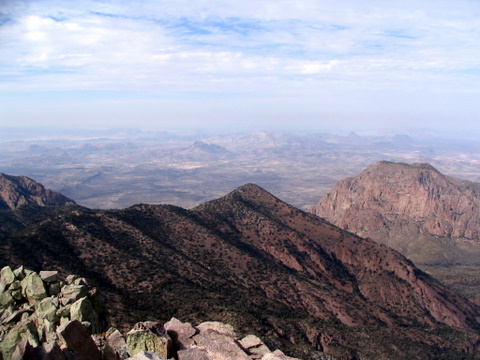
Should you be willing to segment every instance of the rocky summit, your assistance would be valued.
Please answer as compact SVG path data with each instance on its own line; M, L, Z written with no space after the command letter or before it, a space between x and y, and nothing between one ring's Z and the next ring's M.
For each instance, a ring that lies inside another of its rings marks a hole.
M340 227L353 232L363 237L368 237L391 247L401 252L418 264L478 264L480 252L480 183L457 179L442 174L430 165L422 163L408 164L382 161L371 166L355 177L341 180L311 211Z
M306 213L283 202L265 190L253 184L247 184L220 198L189 210L169 205L151 205L139 204L123 210L93 210L74 208L30 226L19 232L0 237L0 264L14 266L24 265L36 271L48 268L64 276L73 272L86 279L100 289L108 305L107 318L110 324L127 333L136 323L154 320L166 324L172 317L196 324L211 321L232 324L242 340L248 334L258 335L269 349L281 349L289 356L304 359L321 359L329 355L341 360L420 359L473 359L478 350L480 312L478 307L420 270L400 253L385 246L343 230L311 214ZM148 325L138 325L137 330L143 330Z
M42 271L38 273L26 269L22 266L14 270L7 266L0 270L0 332L0 359L5 360L23 359L28 360L139 360L147 359L160 360L172 359L181 360L300 360L287 356L278 349L272 352L257 336L251 334L240 339L232 326L218 322L205 322L195 327L188 323L184 323L174 318L165 324L153 321L139 322L125 334L120 333L118 329L111 327L107 329L103 320L103 302L96 289L88 287L86 279L73 275L67 276L65 280L59 279L57 271ZM326 355L321 359L328 360L333 358Z

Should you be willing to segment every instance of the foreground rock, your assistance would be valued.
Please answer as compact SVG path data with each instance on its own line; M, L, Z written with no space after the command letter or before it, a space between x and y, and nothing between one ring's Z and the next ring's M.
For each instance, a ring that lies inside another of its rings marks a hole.
M174 358L180 360L297 360L284 354L279 350L271 351L257 336L249 335L240 340L232 326L218 322L204 322L196 327L173 318L164 325L158 322L151 321L137 323L124 337L115 327L103 332L105 325L101 320L103 314L94 310L102 307L98 292L88 287L85 279L74 276L68 276L65 281L59 280L57 271L43 271L38 274L22 267L14 270L7 266L0 270L0 329L2 336L0 342L0 359L5 360L27 359L33 360L162 360Z

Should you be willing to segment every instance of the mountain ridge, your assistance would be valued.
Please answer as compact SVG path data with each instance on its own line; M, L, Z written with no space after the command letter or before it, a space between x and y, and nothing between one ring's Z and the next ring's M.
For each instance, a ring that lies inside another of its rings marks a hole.
M477 350L480 309L418 269L402 255L384 246L345 231L315 216L288 205L262 188L252 184L246 184L224 196L189 210L174 206L140 204L121 210L74 209L41 222L13 235L1 237L0 262L11 265L22 264L33 269L56 269L62 274L75 273L92 280L111 304L110 320L119 328L149 318L168 319L173 316L190 321L216 320L228 323L248 333L253 329L270 343L282 342L282 347L303 355L298 357L315 359L312 349L343 359L429 359L466 358Z

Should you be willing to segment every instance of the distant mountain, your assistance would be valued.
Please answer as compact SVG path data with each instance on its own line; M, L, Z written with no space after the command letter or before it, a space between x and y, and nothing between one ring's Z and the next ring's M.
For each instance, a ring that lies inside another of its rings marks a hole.
M385 244L403 253L417 264L441 265L464 264L480 264L480 183L457 179L442 174L430 165L422 163L408 164L381 161L367 168L358 176L341 180L311 211L342 228Z
M53 217L13 236L0 238L0 265L16 266L22 264L34 269L57 269L63 274L76 273L89 279L106 294L111 309L110 316L115 325L125 327L137 321L148 319L167 320L174 316L185 321L217 320L232 323L240 332L260 334L267 344L283 343L282 348L291 343L290 351L301 358L319 359L311 350L316 349L342 359L466 359L476 351L480 313L477 307L418 269L398 252L340 229L313 215L301 211L283 202L256 185L247 184L221 198L189 210L167 205L136 205L123 210L101 211L78 209Z
M59 193L47 189L41 184L25 176L12 176L0 173L0 210L11 210L16 209L23 205L37 205L41 206L52 205L58 205L62 206L75 204L75 202Z

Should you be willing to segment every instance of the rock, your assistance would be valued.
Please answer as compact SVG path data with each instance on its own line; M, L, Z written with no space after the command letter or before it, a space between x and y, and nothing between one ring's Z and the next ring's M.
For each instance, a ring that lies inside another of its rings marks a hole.
M208 330L203 330L198 334L193 337L193 339L198 346L205 349L206 351L213 360L231 359L242 360L250 360L249 356L242 350L233 337L220 333L216 330L206 329Z
M127 333L127 344L128 350L132 356L143 351L149 351L154 352L166 358L170 355L171 351L172 341L161 323L151 322L143 322L135 324L134 328Z
M258 359L262 358L262 356L270 352L270 351L266 345L261 341L261 339L256 336L252 335L247 335L247 336L240 340L239 342L242 347L247 350L252 357L254 359Z
M136 354L136 355L128 359L131 360L165 360L167 359L155 353L150 352L146 351L143 351Z
M269 353L265 354L262 358L262 360L301 360L299 359L290 357L285 355L282 351L278 350L276 350L272 353Z
M171 318L171 320L163 325L166 330L168 334L172 340L175 346L178 350L186 349L194 345L192 338L198 331L189 323L183 323L175 318Z
M51 296L56 296L60 294L61 290L64 285L63 282L59 281L55 281L48 284L48 294Z
M1 280L4 284L9 285L15 281L16 279L16 277L12 270L9 266L4 266L0 271L0 276Z
M187 349L178 351L177 356L178 354L178 360L212 360L212 358L207 352L207 351L198 347L195 347Z
M45 282L50 283L57 281L58 271L40 271L39 274L40 278Z
M67 300L67 304L69 302L74 302L88 295L88 290L86 286L82 285L72 284L68 284L68 280L66 285L64 286L61 291L61 297L62 297Z
M103 360L122 360L126 359L130 356L127 349L127 345L126 341L122 335L118 330L114 328L110 328L106 333L103 357Z
M74 281L80 277L78 275L74 275L72 274L67 276L65 282L66 280L66 284L70 285L73 284Z
M8 360L12 358L12 356L16 349L19 343L24 340L29 342L33 346L38 346L39 342L37 330L33 320L31 319L27 319L19 322L8 332L0 343L0 349L4 360Z
M24 279L25 275L24 269L23 265L17 268L18 269L13 270L13 272L16 278L21 281L22 280Z
M102 360L102 355L88 331L78 320L73 320L61 325L57 330L57 334L59 337L61 346L69 350L65 351L68 359L76 360Z
M58 321L59 317L57 314L58 306L58 299L52 298L46 298L41 301L35 304L35 317L40 319L44 319L54 323Z
M212 321L210 322L204 322L198 325L197 328L200 332L208 330L214 330L219 333L228 336L232 337L236 337L236 335L233 327L229 324L224 324L220 322Z
M47 297L46 289L42 280L38 274L34 272L31 272L21 281L22 295L27 298L30 302L39 301Z
M81 322L89 322L92 327L92 333L100 333L100 327L97 314L96 314L94 309L88 297L83 297L71 305L70 312L70 318L73 320L78 320Z
M41 359L44 360L66 360L65 354L64 353L56 341L55 341L48 343L43 346L42 356Z

